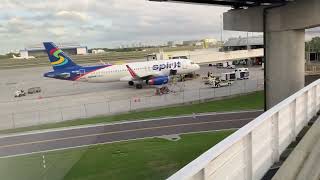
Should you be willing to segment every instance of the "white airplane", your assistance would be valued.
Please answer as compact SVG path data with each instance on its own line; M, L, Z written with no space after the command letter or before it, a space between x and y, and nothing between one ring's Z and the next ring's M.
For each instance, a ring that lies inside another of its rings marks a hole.
M36 58L34 56L22 57L20 56L18 57L13 54L12 60L13 59L31 59Z
M152 85L163 85L168 83L170 75L191 73L196 71L201 68L198 64L194 64L191 60L187 59L180 59L164 60L140 62L128 63L120 65L110 65L110 64L95 66L81 66L74 63L63 51L58 48L51 42L44 42L44 45L49 57L52 66L54 71L48 72L44 74L44 77L59 79L63 80L80 81L92 83L100 83L120 81L126 81L130 86L134 86L138 89L142 89L143 84Z

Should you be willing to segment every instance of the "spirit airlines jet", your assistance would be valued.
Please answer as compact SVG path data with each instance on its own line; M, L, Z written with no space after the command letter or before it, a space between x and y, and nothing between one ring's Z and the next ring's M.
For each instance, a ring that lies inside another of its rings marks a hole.
M62 80L79 81L94 83L100 83L120 81L126 81L130 86L134 86L138 89L141 89L143 84L152 85L163 85L168 83L170 75L191 73L199 69L199 65L195 64L191 61L187 59L160 60L156 61L137 62L124 64L120 65L114 65L106 64L108 65L90 66L81 66L74 63L71 58L67 56L64 52L57 47L51 42L43 42L44 46L49 57L50 62L53 67L53 71L44 74L45 77L53 78Z

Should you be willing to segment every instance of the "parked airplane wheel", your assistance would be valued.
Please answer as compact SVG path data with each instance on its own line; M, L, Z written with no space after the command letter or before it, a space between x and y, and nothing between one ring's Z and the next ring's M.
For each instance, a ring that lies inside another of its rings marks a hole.
M142 84L136 84L136 89L142 89Z
M128 82L129 86L133 86L134 84L134 82L132 81L130 81Z

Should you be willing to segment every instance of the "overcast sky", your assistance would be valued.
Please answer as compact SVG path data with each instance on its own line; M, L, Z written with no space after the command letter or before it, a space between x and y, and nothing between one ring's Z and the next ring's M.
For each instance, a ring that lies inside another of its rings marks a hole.
M150 2L146 0L39 0L1 0L0 5L0 53L22 48L32 45L39 44L44 41L63 42L74 42L86 45L90 48L97 47L116 47L120 45L142 42L152 44L164 42L171 40L185 40L200 39L209 37L213 38L220 39L221 25L221 14L230 8L225 7L171 3ZM224 31L223 35L224 39L241 35L246 37L246 33Z
M18 49L35 44L39 44L44 41L65 42L76 42L91 47L114 47L124 44L139 43L137 42L153 43L164 42L170 40L184 40L199 39L209 37L220 39L221 23L220 15L229 9L224 7L169 3L150 2L145 0L51 0L1 0L0 7L0 52L6 52L12 49ZM224 32L224 39L233 35L238 37L239 33L228 32Z

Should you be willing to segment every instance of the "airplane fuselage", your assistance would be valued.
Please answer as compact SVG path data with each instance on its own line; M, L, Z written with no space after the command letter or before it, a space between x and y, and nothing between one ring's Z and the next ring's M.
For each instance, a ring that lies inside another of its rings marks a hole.
M55 71L47 73L43 76L53 78L67 80L79 81L93 83L99 83L121 81L135 81L126 66L127 65L139 76L149 75L160 76L169 76L174 70L176 74L182 74L191 73L199 69L198 65L187 59L173 59L169 60L164 60L150 61L129 63L120 65L106 65L85 67L79 66L72 67L65 69L62 71Z

